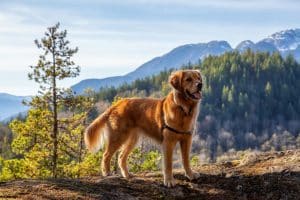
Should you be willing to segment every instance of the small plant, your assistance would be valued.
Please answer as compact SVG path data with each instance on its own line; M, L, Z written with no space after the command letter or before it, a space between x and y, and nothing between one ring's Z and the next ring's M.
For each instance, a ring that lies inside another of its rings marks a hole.
M92 153L87 153L82 162L79 162L73 161L69 164L64 166L63 171L65 176L68 177L76 178L88 176L93 176L101 174L100 169L103 152L101 151L98 152L94 154Z
M156 150L155 151L143 152L142 153L141 148L137 148L136 147L130 156L129 161L129 166L131 171L134 172L152 171L156 171L159 170L160 160L161 162L161 157L160 153Z
M198 167L199 165L199 156L198 155L194 155L193 157L192 155L191 162L192 167Z

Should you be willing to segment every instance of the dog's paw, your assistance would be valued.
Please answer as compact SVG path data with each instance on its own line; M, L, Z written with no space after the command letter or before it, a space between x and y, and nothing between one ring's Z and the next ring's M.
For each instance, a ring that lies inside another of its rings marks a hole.
M132 178L133 176L133 174L129 173L122 173L123 178L128 179Z
M102 172L102 176L104 177L111 176L113 174L110 172Z
M164 185L169 188L172 187L176 186L175 185L175 181L174 178L170 178L166 179L165 177L164 181Z
M200 176L200 174L195 172L190 172L192 173L186 174L186 177L190 180L194 180L199 178Z

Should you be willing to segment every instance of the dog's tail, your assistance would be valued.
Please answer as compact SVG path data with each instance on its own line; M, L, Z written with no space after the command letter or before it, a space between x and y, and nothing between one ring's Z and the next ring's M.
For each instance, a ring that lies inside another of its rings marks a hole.
M85 131L84 135L84 139L86 146L89 150L90 151L95 153L96 152L102 147L106 139L106 137L107 131L105 127L108 119L109 115L110 112L105 112L98 117L89 125Z

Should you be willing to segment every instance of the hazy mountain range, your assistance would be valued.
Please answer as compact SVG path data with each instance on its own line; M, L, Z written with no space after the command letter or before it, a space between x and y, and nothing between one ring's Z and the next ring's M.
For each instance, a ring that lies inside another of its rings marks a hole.
M29 108L25 106L22 103L23 100L27 100L31 97L21 96L16 96L5 93L0 93L0 120L7 120L11 117L20 113L24 112Z
M249 48L254 51L272 52L279 51L284 57L291 53L300 62L300 29L292 29L288 30L277 32L255 43L249 40L243 41L234 48L233 49L227 41L212 41L207 43L189 44L180 46L161 56L154 58L140 66L135 70L123 76L110 77L102 79L85 79L71 87L77 94L81 94L87 87L98 91L101 87L114 86L120 85L125 82L129 83L139 78L143 78L147 76L156 74L165 69L178 68L185 64L191 63L195 63L209 55L219 55L224 53L224 52L236 50L243 52Z
M291 29L288 30L277 32L255 43L249 40L243 41L234 48L233 49L227 41L212 41L207 43L189 44L180 46L161 56L156 57L140 66L135 70L123 76L117 76L100 79L85 79L70 87L78 94L82 94L87 87L97 91L102 87L118 86L124 83L129 83L139 78L143 78L150 75L154 75L165 69L178 68L185 64L198 62L209 55L219 55L229 51L236 50L242 52L249 48L254 51L259 51L270 52L279 51L283 57L291 53L300 62L300 29ZM26 110L27 108L22 105L21 101L27 97L23 97L15 96L3 93L0 93L0 120L1 120Z

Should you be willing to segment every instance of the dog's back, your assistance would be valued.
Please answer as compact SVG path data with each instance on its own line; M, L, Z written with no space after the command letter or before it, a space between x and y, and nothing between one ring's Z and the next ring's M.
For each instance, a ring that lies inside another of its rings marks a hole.
M162 109L162 99L144 98L129 98L127 99L123 99L118 102L114 105L109 108L102 114L92 122L85 132L85 141L87 145L88 149L94 152L97 151L103 142L108 139L114 140L115 137L119 138L119 142L125 141L129 134L138 134L143 133L159 142L162 140L161 131L161 127L162 121L161 117Z
M117 105L113 107L109 119L112 123L114 125L113 130L117 129L123 131L121 132L126 132L126 130L133 128L139 129L149 136L157 140L161 139L160 138L160 130L162 122L161 120L162 110L162 99L144 98L133 98L129 99L125 99L120 101Z

